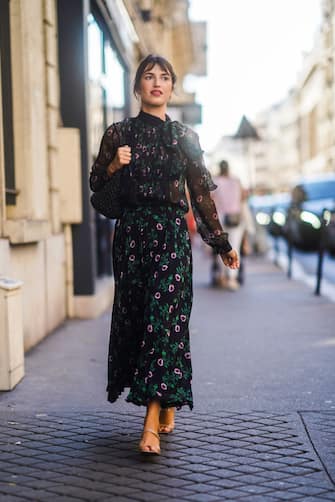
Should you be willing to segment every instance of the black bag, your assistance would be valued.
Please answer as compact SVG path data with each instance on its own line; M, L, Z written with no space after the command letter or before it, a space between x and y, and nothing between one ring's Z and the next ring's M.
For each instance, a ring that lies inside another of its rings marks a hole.
M235 227L239 225L241 221L241 217L240 213L232 213L224 215L224 224L225 226L230 228Z
M90 198L91 203L94 209L106 217L112 219L117 219L121 217L122 213L122 208L120 199L121 183L121 168L113 174L100 191L93 193Z
M119 219L122 215L121 192L121 185L122 167L116 171L106 183L101 190L93 193L90 198L90 201L94 209L106 217L112 219ZM127 118L122 123L123 127L120 132L119 141L120 146L127 144L130 145L126 132L126 128L129 124L131 119Z

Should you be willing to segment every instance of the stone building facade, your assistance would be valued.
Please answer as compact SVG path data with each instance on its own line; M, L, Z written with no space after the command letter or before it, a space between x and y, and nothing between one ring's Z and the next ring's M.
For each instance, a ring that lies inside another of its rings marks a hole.
M324 0L320 3L322 11L322 19L320 29L316 34L314 46L310 53L305 56L302 69L295 86L283 101L264 111L255 118L254 123L259 131L262 141L259 146L262 152L262 161L256 169L256 184L254 189L265 188L269 191L288 190L303 176L312 176L335 171L335 82L334 78L335 52L335 0Z
M112 122L138 112L138 105L131 92L133 74L139 60L149 52L161 53L173 62L179 77L179 87L171 103L172 109L179 118L195 117L189 111L198 109L194 96L183 92L182 79L190 71L205 72L205 65L196 68L194 31L200 29L188 20L188 0L155 1L151 0L10 0L1 3L0 20L0 91L0 327L0 363L5 370L0 376L0 390L12 388L23 375L23 362L14 357L9 340L16 340L16 347L24 346L26 352L69 317L94 317L110 306L113 294L111 243L113 222L97 215L90 206L88 175L104 129Z

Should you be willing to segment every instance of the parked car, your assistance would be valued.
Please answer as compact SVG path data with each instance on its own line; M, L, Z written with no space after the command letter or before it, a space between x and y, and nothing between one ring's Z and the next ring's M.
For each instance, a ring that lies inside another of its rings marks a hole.
M290 203L290 194L286 193L275 193L273 194L251 196L249 200L249 204L254 217L256 230L256 248L258 247L265 251L268 247L267 232L274 236L282 235L282 230L285 224L287 208Z
M335 257L335 210L327 210L329 209L325 210L323 216L325 224L324 231L324 245L331 255Z
M308 178L302 179L300 183L293 188L291 195L291 203L288 209L286 222L284 228L284 232L287 239L297 248L304 251L316 251L319 249L321 236L323 230L326 236L329 227L329 235L327 238L329 250L335 247L335 243L332 238L333 232L331 221L324 220L324 216L328 215L327 211L331 214L335 209L335 175L332 174L327 176Z
M274 194L274 199L272 208L271 213L271 219L268 228L269 233L274 237L285 236L285 232L284 232L287 216L288 208L291 202L291 197L289 193L284 193L280 193Z

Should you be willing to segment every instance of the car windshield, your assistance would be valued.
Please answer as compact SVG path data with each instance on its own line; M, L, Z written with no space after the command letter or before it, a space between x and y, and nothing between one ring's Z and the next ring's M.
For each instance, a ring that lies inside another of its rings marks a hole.
M335 199L335 180L328 180L330 181L314 182L307 183L303 185L303 189L307 195L306 200L330 199Z

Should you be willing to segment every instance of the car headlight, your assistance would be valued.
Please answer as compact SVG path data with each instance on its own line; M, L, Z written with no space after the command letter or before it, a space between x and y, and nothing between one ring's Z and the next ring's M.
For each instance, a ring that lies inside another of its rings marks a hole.
M266 213L261 211L256 213L256 220L258 224L264 226L269 224L271 220L270 215Z
M318 216L308 211L302 211L300 215L300 218L303 222L308 223L316 230L321 228L321 222Z
M279 211L275 211L272 216L273 222L279 226L284 226L286 222L286 216L283 212Z

